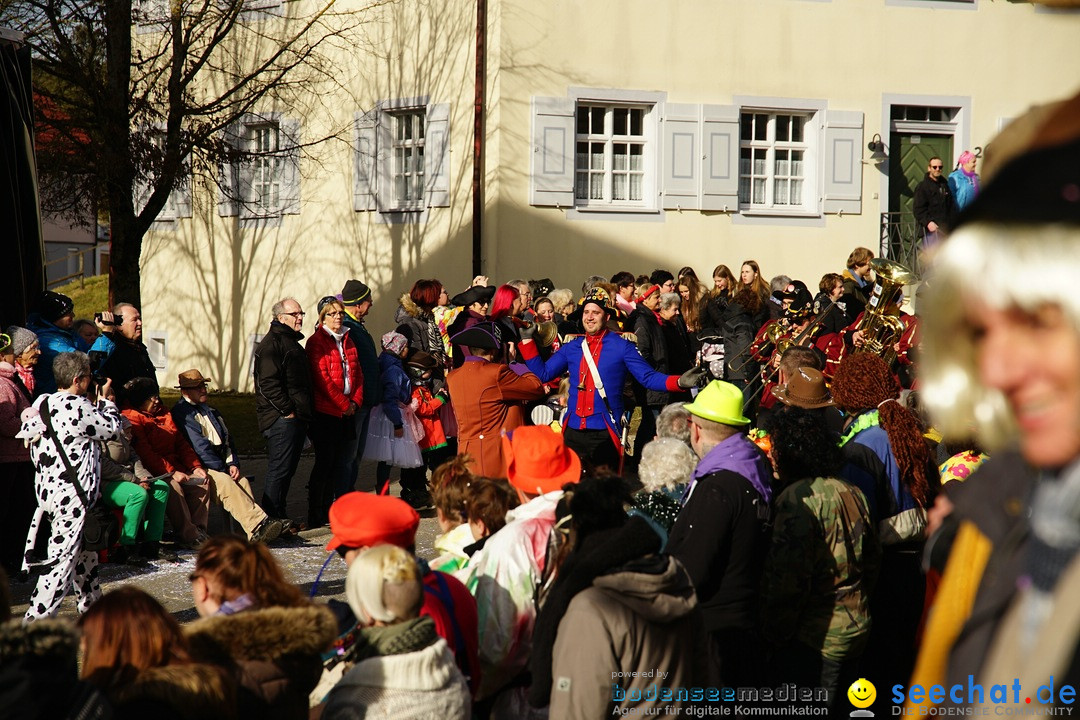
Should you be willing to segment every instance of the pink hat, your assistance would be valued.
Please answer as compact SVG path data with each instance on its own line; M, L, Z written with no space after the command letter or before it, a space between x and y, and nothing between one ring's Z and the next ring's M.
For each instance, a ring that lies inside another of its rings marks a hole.
M977 158L971 151L966 150L959 155L958 164L963 165Z

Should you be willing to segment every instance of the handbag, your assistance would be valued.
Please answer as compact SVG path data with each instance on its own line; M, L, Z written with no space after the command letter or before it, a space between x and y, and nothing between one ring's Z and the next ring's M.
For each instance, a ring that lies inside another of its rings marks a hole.
M97 502L91 505L78 479L77 473L72 466L53 428L47 398L42 401L40 415L47 431L57 449L65 470L65 476L73 485L85 511L85 519L82 532L82 550L92 552L106 550L119 541L120 531L119 522L111 509L106 506L100 496Z

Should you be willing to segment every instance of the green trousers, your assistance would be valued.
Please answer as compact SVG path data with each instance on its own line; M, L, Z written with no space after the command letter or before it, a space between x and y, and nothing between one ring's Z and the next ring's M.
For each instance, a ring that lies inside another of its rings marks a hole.
M162 538L166 505L170 490L169 484L161 479L151 483L149 491L137 483L111 480L103 482L102 493L106 504L110 507L123 510L123 519L119 541L121 545L134 545L141 534L143 542L158 541Z

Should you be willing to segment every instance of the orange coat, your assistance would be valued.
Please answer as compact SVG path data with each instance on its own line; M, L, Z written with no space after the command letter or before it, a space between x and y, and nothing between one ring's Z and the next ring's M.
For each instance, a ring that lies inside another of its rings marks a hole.
M463 365L447 374L447 383L458 424L458 453L472 456L470 471L478 476L506 478L506 467L502 451L501 432L511 430L524 424L523 402L542 398L546 395L540 380L531 373L518 375L506 365L488 362L478 358L468 357Z

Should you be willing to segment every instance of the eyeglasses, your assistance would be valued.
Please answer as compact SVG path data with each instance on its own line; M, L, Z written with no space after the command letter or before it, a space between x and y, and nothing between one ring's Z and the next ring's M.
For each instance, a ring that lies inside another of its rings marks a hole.
M943 165L939 165L930 165L929 167L932 169L942 169L943 167Z
M280 313L283 315L290 316L296 318L303 318L306 316L306 312L300 312Z
M343 317L345 313L341 311L333 311L325 314L325 317Z

